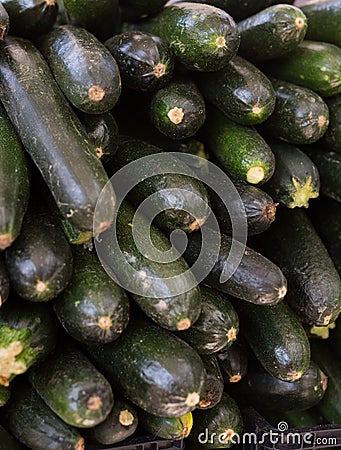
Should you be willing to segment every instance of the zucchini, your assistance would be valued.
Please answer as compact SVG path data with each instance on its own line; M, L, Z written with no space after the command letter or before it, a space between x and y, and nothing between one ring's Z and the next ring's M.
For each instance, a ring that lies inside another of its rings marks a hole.
M275 105L275 94L271 83L265 75L253 65L239 56L236 56L230 60L225 68L219 71L210 73L200 73L197 77L200 89L206 99L222 111L228 117L232 120L243 125L255 125L263 122L273 113Z
M171 333L149 322L137 323L133 322L127 328L119 339L104 346L88 346L87 351L94 362L106 375L108 379L125 397L144 410L152 414L164 417L178 417L192 411L200 401L200 394L204 386L205 372L203 364L198 354L185 342Z
M263 248L267 256L281 267L288 280L288 292L287 299L290 305L303 322L313 326L325 326L335 321L341 310L341 289L340 278L330 257L325 247L305 212L301 209L291 210L287 209L280 212L274 224L264 238L262 237Z
M56 416L32 388L24 382L15 387L10 400L4 408L4 422L9 431L22 443L32 449L37 450L45 450L49 449L56 450L62 449L79 450L84 450L84 439L80 436L79 432L66 424L57 416Z
M193 414L193 430L190 436L191 440L198 442L208 449L227 448L237 442L237 436L241 433L243 426L243 422L239 408L235 402L227 393L223 393L220 403L210 409L204 410L196 410Z
M6 404L10 397L10 390L6 387L2 385L0 385L0 407L4 406ZM0 430L0 437L1 435L1 428ZM1 448L1 443L0 445L0 450ZM0 438L1 440L1 436Z
M224 380L230 383L237 383L245 377L248 372L248 349L246 343L242 337L238 337L237 341L229 348L222 352L217 355L218 361L223 374Z
M56 414L67 424L80 428L90 428L104 421L110 412L113 406L113 394L109 383L104 377L80 351L67 344L67 348L60 348L52 354L41 364L33 367L28 374L30 382L39 395L50 408Z
M5 8L1 2L0 7L0 41L1 41L5 38L8 33L9 29L9 16Z
M0 307L5 303L9 295L10 290L10 286L8 272L3 259L1 255L0 256Z
M146 32L130 30L124 33L115 35L104 43L117 62L120 72L123 85L135 90L148 92L160 89L166 85L170 80L172 76L174 67L174 57L167 44L160 39L159 37Z
M189 412L179 417L173 418L162 417L150 414L142 410L141 410L139 414L139 422L144 430L145 430L152 435L161 437L163 439L170 439L181 440L188 437L188 436L191 431L193 423L192 413Z
M206 409L211 408L218 404L221 400L223 394L224 388L224 382L222 374L218 363L217 356L214 354L210 355L200 355L204 365L206 374L204 386L200 396L200 400L198 406L199 409Z
M247 127L233 122L217 109L212 107L207 109L207 119L202 129L202 140L206 145L208 150L218 161L222 168L235 180L248 182L252 184L261 184L266 182L273 174L275 166L275 158L270 148L263 139L253 127Z
M319 173L315 165L308 156L295 146L276 140L267 140L276 158L276 168L273 176L264 187L271 195L275 200L283 204L289 208L302 207L308 208L310 200L317 198L319 194L320 184Z
M0 250L4 250L16 239L20 232L23 218L27 207L30 187L28 165L21 142L14 129L4 109L0 106L0 177L2 181L0 188L0 205L1 209L0 220Z
M10 434L0 425L0 450L24 450L24 447Z
M307 30L307 19L303 12L298 8L292 5L280 4L269 7L238 23L238 27L241 37L241 42L239 50L240 55L249 60L254 62L258 62L276 58L291 52L303 41Z
M114 405L109 415L103 422L96 426L87 430L85 434L89 441L97 443L97 444L110 445L123 441L135 433L138 423L138 416L136 410L130 404L125 401L117 400L115 399Z
M319 95L309 89L294 84L279 80L272 79L272 83L276 94L276 104L274 112L262 127L265 132L272 137L281 139L293 144L310 144L315 142L323 136L327 129L329 122L329 114L328 107Z
M81 342L105 344L118 338L127 325L129 318L129 300L123 289L111 279L104 269L95 253L83 248L76 247L73 252L74 262L74 267L69 286L64 292L54 303L54 311L65 329L73 338Z
M316 408L317 407L303 411L295 411L297 410L283 412L266 411L265 418L272 426L277 427L280 422L284 421L288 424L289 428L310 428L314 426L324 424L326 421L319 413Z
M183 139L188 138L196 134L203 124L206 118L205 109L205 102L200 92L194 83L188 80L174 81L165 87L157 91L152 98L150 106L150 116L152 124L162 133L172 139Z
M199 71L215 71L223 68L236 53L239 45L240 39L237 26L232 17L222 10L209 5L200 5L187 2L180 2L173 5L166 6L163 10L156 15L140 21L137 25L141 30L149 32L158 36L168 44L176 57L187 69Z
M325 0L322 2L314 0L302 5L300 8L306 16L309 24L306 36L307 39L315 41L319 41L331 43L341 47L341 33L340 29L341 13L341 0Z
M22 229L22 233L12 246L7 249L5 254L6 262L12 286L19 295L23 298L32 301L42 302L51 300L64 290L69 282L72 271L72 255L70 247L64 234L55 222L49 211L31 205L24 218Z
M233 344L237 337L239 330L239 322L238 317L232 305L226 296L205 286L200 287L202 299L202 306L201 313L197 321L187 330L178 333L178 335L187 342L200 354L212 354L223 350Z
M321 42L310 41L306 40L301 43L298 47L289 54L273 60L267 63L263 68L264 72L274 77L311 89L321 96L324 97L335 95L341 92L341 49L332 44Z
M101 232L109 226L113 217L114 194L109 183L105 195L101 196L101 207L97 211L95 225L94 222L94 212L99 196L108 180L107 176L100 162L94 154L85 131L60 92L44 59L35 47L28 41L18 38L8 37L0 52L0 95L5 108L25 147L37 166L48 186L63 216L82 231L90 231ZM36 88L43 85L41 89Z
M8 386L12 379L18 374L24 373L30 366L43 359L54 349L57 339L57 332L54 317L51 310L47 305L40 303L31 303L21 300L12 298L0 309L0 333L1 337L0 342L2 356L0 364L0 385Z
M328 150L336 152L341 153L341 94L330 98L325 99L328 106L329 112L329 125L326 132L323 137L321 143L325 144Z
M62 25L54 28L39 44L39 48L46 60L59 86L69 101L78 109L89 114L102 114L112 109L115 105L121 93L121 80L118 65L105 46L86 30L72 25Z

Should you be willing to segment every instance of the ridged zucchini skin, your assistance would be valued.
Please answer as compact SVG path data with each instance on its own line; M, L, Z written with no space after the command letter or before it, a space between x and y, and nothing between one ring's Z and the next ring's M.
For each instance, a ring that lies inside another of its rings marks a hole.
M10 284L8 272L6 267L2 256L0 256L0 307L5 303L8 298L10 290Z
M326 132L321 140L321 144L325 145L328 150L336 152L341 154L341 94L330 98L325 99L328 106L329 112L329 125Z
M68 242L62 230L54 220L49 211L30 205L29 209L24 218L21 235L17 239L12 246L7 249L5 254L5 258L12 286L21 297L27 300L38 302L43 302L48 301L54 298L65 289L70 279L72 271L72 253Z
M32 449L39 450L84 450L84 440L77 430L64 423L58 416L54 414L34 390L25 381L21 384L17 384L9 402L4 408L4 422L7 429L22 443Z
M105 45L113 56L118 64L123 85L138 91L149 92L160 89L166 85L170 80L172 76L174 67L174 57L167 44L157 36L146 32L130 30L124 33L113 36L105 42Z
M275 155L276 161L276 168L273 176L263 188L270 193L274 200L279 202L290 208L301 207L308 208L310 200L318 197L320 186L320 179L318 169L309 157L298 148L290 144L282 142L278 140L274 140L266 139Z
M236 56L230 60L225 68L219 71L210 73L198 73L197 80L201 91L206 99L217 107L228 117L232 120L243 125L255 125L263 122L273 113L275 105L275 94L270 81L263 73L252 64L238 56Z
M198 354L185 342L171 333L149 322L130 324L119 339L107 345L87 347L89 355L96 365L101 369L108 379L125 397L144 410L152 414L164 417L178 417L193 410L199 402L204 383L205 373L203 364ZM162 376L167 372L167 377Z
M262 307L248 303L243 302L235 302L235 306L241 321L241 327L244 336L259 361L267 372L279 379L285 381L292 382L300 379L304 373L308 370L310 362L310 349L309 342L304 329L298 318L283 301L278 304L273 306Z
M281 267L288 280L288 294L286 298L290 305L303 322L313 326L325 326L335 321L341 310L341 287L340 278L326 248L317 233L307 215L302 209L297 208L292 210L282 209L278 215L276 221L267 233L267 237L261 237L262 243L262 249L268 257Z
M192 413L189 412L179 417L173 418L167 418L154 415L147 413L146 411L140 410L139 413L139 422L144 430L145 430L152 435L158 436L164 439L170 439L181 440L188 437L191 431L193 423Z
M5 8L1 3L0 6L0 41L1 41L5 38L8 33L9 29L9 16Z
M0 205L1 209L0 222L0 250L4 250L16 239L20 232L22 222L28 203L30 182L28 165L21 142L3 107L0 107L0 177L3 181L0 185Z
M62 215L81 231L93 231L94 212L98 198L108 179L106 174L88 142L86 133L59 90L43 57L29 41L7 36L0 53L0 95L6 110L22 142L38 168L52 193ZM109 187L103 197L103 214L99 214L95 227L95 233L105 230L111 222L113 215L114 193ZM41 90L36 88L43 85Z
M200 400L198 406L199 409L206 409L211 408L218 404L221 400L223 394L224 388L224 382L222 374L218 363L217 356L214 354L210 355L201 355L201 358L204 365L206 374L204 386L200 396Z
M248 358L249 360L248 354L249 350L247 345L244 339L240 335L236 342L230 347L221 353L218 353L217 357L223 376L223 380L227 383L237 383L245 377L248 372Z
M0 425L0 450L24 450L24 447L10 434Z
M240 40L239 34L237 26L232 17L222 10L209 5L201 5L188 2L180 2L173 5L169 5L156 15L139 22L137 26L142 30L158 35L162 39L169 44L171 49L177 58L187 69L203 71L214 71L223 68L232 57L236 54Z
M95 252L77 246L73 250L74 267L70 283L65 291L54 303L54 310L58 318L68 333L75 339L81 342L90 343L106 344L118 338L127 325L129 318L129 301L125 291L111 279L104 269Z
M213 107L207 107L207 118L202 130L201 137L206 146L208 151L217 159L222 169L226 171L234 180L242 182L248 182L252 184L261 184L270 179L273 174L275 167L275 158L270 148L256 130L252 127L247 127L233 122L217 109Z
M335 95L341 92L341 49L334 45L327 43L304 40L299 46L287 55L277 59L270 61L261 68L265 73L282 80L296 84L310 89L314 91L322 97L327 97Z

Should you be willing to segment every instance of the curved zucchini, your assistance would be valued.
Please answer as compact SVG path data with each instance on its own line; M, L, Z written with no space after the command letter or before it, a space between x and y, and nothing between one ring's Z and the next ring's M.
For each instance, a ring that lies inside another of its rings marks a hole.
M248 348L245 341L240 337L238 337L237 341L230 347L223 352L218 354L217 357L219 364L223 374L223 378L229 383L237 383L245 377L248 372Z
M94 211L100 194L108 180L107 176L100 162L94 154L85 131L60 92L44 59L35 47L28 41L18 38L8 37L0 52L0 95L5 108L25 147L37 166L48 186L63 216L81 231L93 231L97 234L109 227L113 217L114 194L109 183L104 196L94 225Z
M139 414L139 422L144 430L153 435L161 437L163 439L170 439L181 440L188 437L191 431L193 424L193 419L192 414L193 413L189 412L179 417L173 418L162 417L155 415L150 414L142 410Z
M330 98L325 99L328 106L329 112L329 125L326 132L323 137L321 143L325 144L328 150L336 152L341 153L341 94Z
M0 425L0 450L24 450L24 447L10 434Z
M9 17L8 13L2 3L0 5L0 41L1 41L5 38L8 33L9 29Z
M129 318L129 303L128 298L123 289L114 282L105 271L96 254L86 249L76 247L73 252L74 262L74 267L69 286L64 292L54 303L54 310L63 326L72 337L80 342L105 344L118 338L127 325Z
M1 255L0 257L0 307L5 303L8 298L10 290L10 284L9 279L8 272L3 259Z
M168 46L159 37L146 32L132 30L114 36L104 43L117 62L120 72L123 85L135 90L148 92L160 89L166 85L170 80L172 76L174 67L174 57Z
M222 374L218 363L217 356L214 354L210 355L201 355L201 358L204 365L206 374L204 386L200 396L200 400L198 406L199 409L206 409L211 408L218 404L221 400L223 394L224 388L224 382Z

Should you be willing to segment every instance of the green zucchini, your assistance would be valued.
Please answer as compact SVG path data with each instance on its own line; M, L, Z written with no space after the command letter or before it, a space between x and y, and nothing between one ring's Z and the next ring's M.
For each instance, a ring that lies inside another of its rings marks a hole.
M0 425L0 450L24 450L24 447L10 434Z
M105 344L118 338L127 325L129 318L129 303L128 298L123 289L114 282L105 271L95 252L82 248L75 247L73 252L74 266L70 283L66 290L54 303L54 311L65 329L73 338L81 342Z
M115 399L114 405L109 415L103 422L96 426L87 430L85 434L89 441L105 445L113 445L126 439L135 433L138 423L138 416L136 411L127 401L118 401Z
M237 26L232 17L222 10L209 5L200 5L187 2L180 2L173 5L166 6L161 12L156 15L140 21L137 25L139 29L152 33L158 36L168 44L176 57L187 69L201 71L215 71L223 68L236 53L239 45L240 39Z
M32 449L37 450L45 450L50 449L57 450L61 449L80 450L84 450L84 439L80 436L79 432L66 424L57 416L56 416L32 388L24 382L15 386L12 393L10 401L4 408L4 422L7 429L22 443Z
M6 404L10 397L10 390L6 387L2 385L0 385L0 407L4 406ZM0 450L1 448L1 443L0 445ZM1 429L0 432L1 434Z
M87 351L94 362L106 375L108 379L125 397L144 410L152 414L164 417L178 417L192 411L200 401L200 394L203 388L205 377L205 372L203 364L198 354L186 343L171 333L149 322L139 323L134 322L130 324L119 339L104 346L88 346Z
M263 139L253 127L247 127L233 122L217 109L212 107L207 109L207 119L202 129L202 140L206 145L207 149L218 161L221 166L234 180L241 181L246 181L252 184L261 184L266 182L273 174L275 166L275 158L270 148Z
M294 210L284 209L278 214L277 219L265 237L261 237L263 249L268 257L281 267L288 280L288 292L287 299L290 305L303 322L313 326L325 326L335 321L341 310L341 289L340 278L326 248L317 233L304 210L295 208Z
M328 42L341 47L341 32L340 28L341 14L341 0L328 0L320 1L314 0L308 2L300 7L303 12L306 16L309 24L306 36L307 39L315 41Z
M173 418L162 417L148 413L142 410L139 413L139 422L144 430L145 430L152 435L161 437L163 439L170 439L181 440L188 437L191 431L193 424L193 419L192 414L193 413L189 412L179 417Z
M41 364L34 366L28 374L30 382L39 395L50 408L56 414L67 424L80 428L90 428L104 421L110 412L113 406L113 394L109 383L104 377L81 352L67 343L67 348L64 346L53 353Z
M217 354L218 361L223 374L224 380L230 383L237 383L245 377L248 372L248 348L245 341L242 337L238 337L237 341L230 347L221 353Z
M330 98L325 99L328 106L329 112L329 125L326 132L323 137L321 143L325 144L328 149L335 152L341 153L341 94Z
M191 137L196 134L203 124L206 118L205 103L203 98L200 92L194 83L188 80L172 82L165 87L157 91L152 98L150 106L150 115L151 121L157 129L171 139L183 139Z
M298 8L292 5L280 4L271 6L244 20L238 23L238 27L241 37L241 42L239 50L240 55L249 60L254 62L258 62L276 58L291 52L303 41L307 30L307 19L303 12Z
M315 165L308 156L295 146L276 140L267 140L276 158L276 168L273 176L264 187L271 195L275 200L283 204L289 208L302 207L308 208L310 200L317 198L319 194L320 184L319 173Z
M341 49L334 45L329 43L309 41L302 42L298 47L289 54L273 60L267 63L263 68L265 73L277 78L283 80L311 89L321 96L324 97L335 95L341 92Z
M327 129L329 122L329 113L327 104L323 101L321 97L311 90L294 84L279 80L272 79L272 83L276 94L276 105L273 113L262 127L265 132L272 137L281 139L293 144L310 144L315 142L323 136Z
M82 231L90 231L101 232L109 226L113 217L114 194L109 183L101 200L101 206L98 211L94 225L94 212L100 193L109 179L88 142L86 133L59 90L45 61L36 48L28 41L18 38L8 37L0 52L0 93L3 104L26 149L34 161L52 193L63 216Z
M198 409L206 409L211 408L218 404L221 400L223 394L224 388L224 382L222 374L218 363L217 356L214 354L210 355L200 355L204 365L206 374L204 386L200 396L200 400L198 404Z
M8 13L2 3L0 5L0 41L1 41L5 38L8 33L9 29L9 17Z
M4 250L16 239L20 232L22 222L27 206L29 195L29 176L28 165L21 142L14 129L4 109L0 106L0 177L2 181L0 188L0 205L1 209L0 220L0 250Z
M174 67L174 57L168 46L159 37L146 32L132 30L114 36L104 43L117 62L120 72L123 85L135 90L148 92L160 89L166 85L170 80L172 76Z
M48 301L54 298L65 289L70 279L72 270L72 255L70 247L63 232L56 223L48 210L31 205L24 218L22 229L22 233L12 246L7 249L5 254L6 262L12 286L21 297L28 300L40 302Z
M263 122L273 113L275 105L275 94L271 83L263 73L253 65L239 56L235 56L229 62L225 68L219 71L210 73L200 73L197 77L200 89L206 99L217 107L229 118L243 125L255 125Z
M8 273L7 269L4 263L4 261L1 255L0 256L0 307L5 303L8 298L10 290L10 285Z
M57 339L56 327L54 317L51 310L46 304L25 302L23 300L11 298L0 310L0 344L2 356L0 363L0 385L8 386L12 379L18 374L24 373L27 369L35 363L43 359L52 351L55 346Z
M121 80L118 65L105 46L86 30L72 25L62 25L54 28L39 44L39 48L46 60L59 86L69 101L78 109L89 114L102 114L112 109L115 105L121 93Z
M237 435L241 434L243 427L243 422L239 408L235 402L227 393L223 393L220 403L210 409L204 410L196 410L193 414L193 430L190 436L192 440L198 442L208 449L227 448L237 442Z
M205 286L200 287L202 298L202 306L201 313L197 321L187 330L179 332L179 336L187 342L200 354L212 354L223 350L233 344L237 337L239 330L239 322L238 317L232 305L224 295Z

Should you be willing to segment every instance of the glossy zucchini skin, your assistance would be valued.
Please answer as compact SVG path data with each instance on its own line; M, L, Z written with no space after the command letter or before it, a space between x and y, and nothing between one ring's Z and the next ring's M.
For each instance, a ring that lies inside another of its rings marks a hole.
M157 36L146 32L130 30L112 37L105 42L106 46L115 59L119 67L120 72L123 85L137 91L150 92L160 89L166 85L170 80L172 76L174 67L174 57L167 44Z
M335 95L341 92L341 49L334 45L328 43L305 40L295 49L289 54L268 62L263 68L265 73L277 78L283 80L308 88L314 91L322 97L327 97Z
M68 333L75 339L84 343L92 343L105 344L117 339L128 324L129 316L129 301L125 291L111 279L104 269L95 252L77 246L73 250L74 267L70 283L65 291L54 303L54 310L59 320Z
M236 24L232 18L222 10L209 5L200 5L187 2L181 2L165 7L161 12L154 16L146 19L138 24L138 27L144 31L150 32L158 36L170 45L170 47L178 60L188 69L202 71L214 71L223 68L232 57L236 54L240 40L238 29Z
M245 377L248 372L248 348L246 342L240 335L236 342L230 347L217 355L218 362L220 366L221 370L223 374L223 379L228 383L237 383Z
M340 94L333 97L325 99L328 106L329 112L329 125L326 132L323 137L321 143L326 146L327 149L334 152L341 153L341 94Z
M62 215L81 231L93 231L94 212L98 198L108 179L106 174L88 142L86 133L59 90L45 61L36 48L28 41L19 38L7 37L0 55L0 92L3 104L22 142L38 168L52 193ZM108 187L107 196L103 196L103 215L99 214L95 224L95 233L102 231L110 225L113 216L114 192ZM37 86L45 87L37 90Z
M200 355L204 365L206 374L204 386L200 396L200 400L198 406L199 409L206 409L211 408L218 404L221 400L223 394L224 388L224 382L222 374L219 365L217 357L214 353L211 355Z
M8 298L10 290L10 283L7 269L4 263L3 257L1 255L0 257L0 307L5 303Z
M21 297L27 300L38 302L43 302L48 301L54 298L65 289L70 279L72 271L72 253L68 242L62 230L54 220L49 211L31 205L24 218L22 229L22 233L12 246L8 248L5 254L5 258L12 286Z
M164 417L178 417L193 410L200 400L200 394L203 388L205 376L204 366L198 354L186 343L171 333L153 324L148 322L141 324L131 323L119 339L107 345L87 347L87 351L94 362L106 375L108 379L124 396L144 410L152 414ZM162 376L167 372L167 377Z
M6 36L9 30L9 16L5 8L1 3L0 5L0 41L2 41Z
M30 187L28 164L25 156L23 147L17 134L7 115L6 111L1 106L0 111L0 176L3 181L0 186L0 205L1 209L0 222L0 250L4 250L16 239L20 232L23 218L27 207Z
M164 439L170 439L181 440L188 437L191 431L193 423L192 413L190 411L186 414L179 417L173 418L167 418L154 415L150 414L145 411L141 410L139 413L139 422L144 430L153 435L158 436Z
M232 121L216 108L211 107L207 109L207 119L202 129L202 138L208 150L218 161L221 166L234 180L242 182L248 182L252 184L261 184L270 179L273 174L275 167L275 158L270 148L256 130L252 127L247 127L236 123Z
M320 186L320 179L318 169L309 157L298 148L290 144L282 142L278 140L271 140L267 140L275 156L276 160L276 168L273 176L265 186L266 191L270 193L274 200L283 204L289 208L302 207L308 208L310 200L318 197Z
M263 122L273 113L275 105L275 94L270 81L263 73L252 64L238 56L236 56L230 60L225 68L219 71L210 73L200 73L197 78L200 89L206 99L217 107L228 117L232 120L243 125L255 125Z

